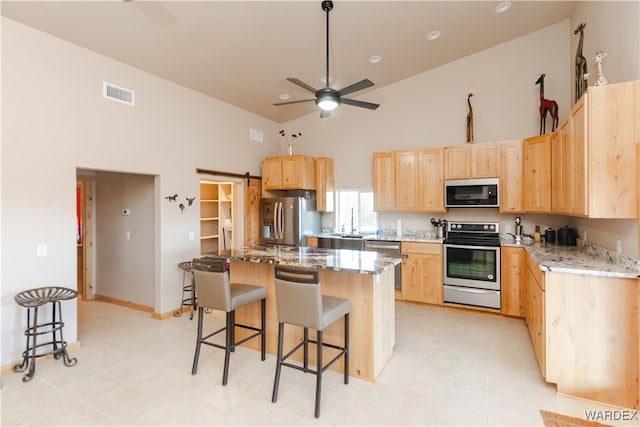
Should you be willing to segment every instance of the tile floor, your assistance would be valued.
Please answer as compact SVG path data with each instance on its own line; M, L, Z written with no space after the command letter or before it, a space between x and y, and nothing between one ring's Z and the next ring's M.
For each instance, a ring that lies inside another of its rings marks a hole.
M466 311L404 303L396 304L397 340L394 357L375 383L353 379L345 387L340 374L328 372L325 376L320 420L313 419L314 377L291 369L283 369L278 403L270 403L276 359L271 354L261 363L257 351L242 348L232 355L229 385L220 386L224 352L206 346L202 349L198 374L192 377L191 368L196 331L196 319L190 321L188 315L162 321L152 320L148 314L108 303L79 302L79 339L82 347L72 352L79 364L68 369L59 361L41 361L32 382L22 383L21 374L7 373L1 377L2 425L276 425L543 425L538 411L542 409L583 418L585 410L612 409L606 406L561 396L541 379L524 321ZM223 316L214 313L207 316L207 323L223 325Z

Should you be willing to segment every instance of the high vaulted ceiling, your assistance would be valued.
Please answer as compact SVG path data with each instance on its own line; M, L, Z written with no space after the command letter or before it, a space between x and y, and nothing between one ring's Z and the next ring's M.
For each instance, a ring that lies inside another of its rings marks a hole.
M286 77L295 77L316 88L324 87L326 19L320 0L306 1L149 1L93 0L86 1L1 1L2 15L89 49L278 122L285 122L317 110L313 102L276 107L273 103L282 102L279 96L286 93L293 100L313 98L313 94L287 81ZM374 87L349 95L350 98L379 103L374 90L569 18L577 4L572 1L515 1L508 11L498 14L495 10L500 1L344 1L336 0L330 16L330 87L339 89L367 77L375 83ZM441 31L441 37L433 41L427 41L427 35L434 30ZM369 58L375 55L383 57L380 63L370 63ZM344 105L339 108L355 108Z

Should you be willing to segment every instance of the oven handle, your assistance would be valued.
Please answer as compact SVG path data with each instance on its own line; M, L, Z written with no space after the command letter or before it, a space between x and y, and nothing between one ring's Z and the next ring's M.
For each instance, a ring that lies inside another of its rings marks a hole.
M498 252L500 251L500 247L498 246L475 246L467 245L447 244L442 245L446 248L451 247L451 248L472 249L494 250Z
M464 288L464 292L480 294L495 293L500 293L500 290L485 289L462 287L456 285L452 285L444 284L445 287L456 288Z

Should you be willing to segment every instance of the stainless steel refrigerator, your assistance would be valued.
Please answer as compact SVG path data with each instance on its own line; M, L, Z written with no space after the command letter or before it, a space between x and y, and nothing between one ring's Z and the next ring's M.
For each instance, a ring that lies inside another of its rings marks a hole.
M321 214L315 210L316 206L315 199L300 197L280 197L276 198L266 198L262 199L262 244L277 244L299 246L305 246L305 236L310 235L316 235L320 232L321 224Z

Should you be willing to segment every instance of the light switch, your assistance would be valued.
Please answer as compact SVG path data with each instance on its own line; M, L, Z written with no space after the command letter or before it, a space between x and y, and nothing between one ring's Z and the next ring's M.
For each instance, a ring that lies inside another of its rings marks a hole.
M37 256L42 257L43 257L47 256L48 252L48 246L45 244L38 244L37 247Z
M131 238L131 234L129 230L126 230L125 235L127 240L130 240Z
M189 240L192 241L195 239L195 233L192 231L190 231L188 235L189 236Z

